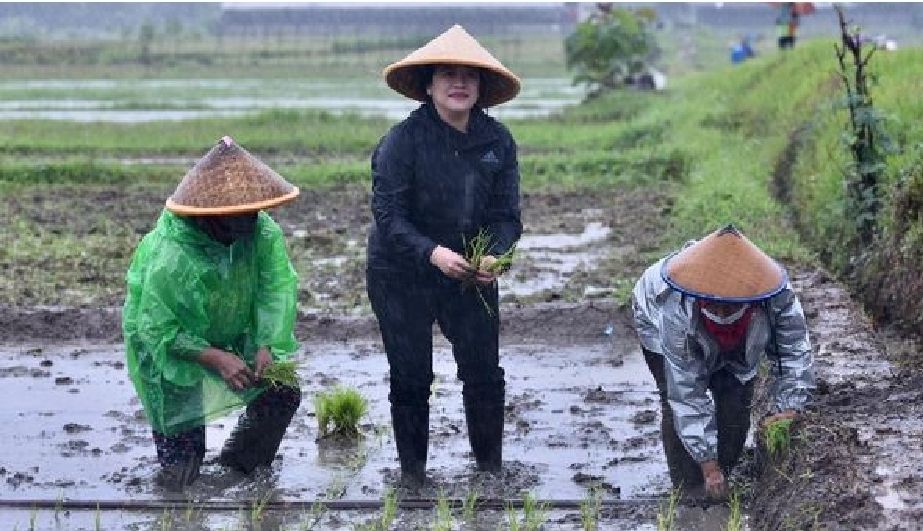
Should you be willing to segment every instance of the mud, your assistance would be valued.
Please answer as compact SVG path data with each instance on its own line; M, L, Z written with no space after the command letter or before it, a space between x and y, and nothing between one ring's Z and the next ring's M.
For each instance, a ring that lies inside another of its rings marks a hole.
M473 489L484 495L517 498L525 490L539 497L583 499L594 488L607 499L642 502L602 509L604 529L656 529L658 506L646 500L665 494L669 487L659 441L659 410L651 380L637 350L629 313L617 300L645 265L658 257L661 213L670 209L669 198L647 188L616 191L524 194L525 233L517 265L502 284L502 358L508 377L504 475L495 479L476 474L468 449L459 389L447 344L437 341L428 487L423 495L463 497ZM0 255L7 275L0 290L0 374L7 397L0 409L0 438L9 442L0 456L0 499L174 499L153 487L154 455L148 426L125 373L120 334L121 280L134 243L151 227L172 185L123 188L63 186L59 195L32 188L0 201L3 214L26 222L53 246L76 234L88 252L76 261L61 261L39 248L31 260L9 261L9 254ZM297 357L306 398L272 468L248 478L225 471L211 460L235 422L233 416L208 427L209 453L203 476L190 493L194 500L315 499L379 499L396 480L397 469L387 412L387 367L364 293L364 241L371 219L364 186L345 185L323 190L304 190L305 199L274 214L288 236L291 253L302 278L297 334L304 344ZM745 499L750 528L911 529L923 514L922 381L902 361L919 359L920 346L874 328L842 287L822 271L792 267L794 284L806 310L815 349L819 384L816 404L802 422L789 459L769 465L753 451L733 476L738 484L751 487ZM268 511L254 527L253 508L235 513L191 510L126 512L0 510L0 519L25 530L34 518L39 528L92 529L98 517L104 528L159 529L167 523L181 529L261 528L344 528L374 520L376 511L316 514L309 511ZM356 386L372 403L357 446L317 443L310 395L339 383ZM719 507L680 509L680 529L721 529L728 510ZM480 511L476 524L464 523L457 509L455 528L492 529L509 526L504 511ZM546 529L582 529L579 511L548 510ZM428 527L435 518L434 511L400 511L401 528Z

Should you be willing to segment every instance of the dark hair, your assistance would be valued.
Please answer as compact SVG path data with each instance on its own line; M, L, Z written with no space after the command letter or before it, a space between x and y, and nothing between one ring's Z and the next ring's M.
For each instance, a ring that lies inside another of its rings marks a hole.
M433 77L436 69L435 65L427 64L429 65L422 65L417 67L417 75L416 75L419 85L420 92L424 94L428 93L426 89L432 84Z

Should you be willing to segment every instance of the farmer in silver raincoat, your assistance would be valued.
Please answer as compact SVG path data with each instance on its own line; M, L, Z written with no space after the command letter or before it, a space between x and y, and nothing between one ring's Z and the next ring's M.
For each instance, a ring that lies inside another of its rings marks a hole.
M755 377L762 356L765 352L776 375L771 393L774 399L770 416L763 420L764 425L776 419L795 417L806 406L814 386L812 351L802 307L790 285L786 271L730 225L697 242L693 241L648 268L636 284L632 295L635 325L646 361L660 392L662 415L662 437L672 484L689 492L704 486L706 495L720 499L728 494L725 476L738 461L750 426L750 413Z

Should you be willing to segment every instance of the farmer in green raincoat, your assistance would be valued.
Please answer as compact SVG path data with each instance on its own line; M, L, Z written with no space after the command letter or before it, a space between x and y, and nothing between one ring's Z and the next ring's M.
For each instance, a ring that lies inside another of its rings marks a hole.
M220 454L219 463L245 473L271 462L301 399L298 387L261 385L260 378L267 365L287 358L298 346L293 333L298 279L289 259L281 229L263 210L295 199L299 190L226 136L188 172L166 204L154 230L145 236L135 253L127 275L127 296L122 317L129 373L150 422L164 486L176 490L192 483L198 476L205 450L205 424L245 404L246 410Z

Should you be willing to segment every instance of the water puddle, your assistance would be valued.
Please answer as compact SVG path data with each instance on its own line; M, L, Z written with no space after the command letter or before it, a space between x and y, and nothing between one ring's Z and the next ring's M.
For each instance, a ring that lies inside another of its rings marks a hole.
M549 291L560 291L572 274L581 269L591 269L614 250L607 246L597 245L609 236L611 229L599 222L592 222L586 225L582 233L576 234L528 234L523 236L517 245L517 259L513 268L500 284L500 296L510 295L520 297L526 297Z
M469 451L459 384L448 345L437 344L433 365L437 378L432 399L429 475L433 482L431 496L463 497L473 488L487 496L518 498L525 490L540 498L582 499L591 485L600 488L607 499L653 498L669 489L659 438L659 425L655 389L640 354L608 342L580 347L505 346L501 355L507 374L507 409L504 442L505 473L498 479L486 479L475 472ZM46 346L30 349L18 347L0 350L0 379L7 390L0 411L0 437L7 442L0 466L0 499L162 500L164 495L151 484L156 465L148 427L125 370L120 346ZM207 428L208 450L203 476L188 493L198 500L251 500L269 491L277 499L310 501L322 498L377 500L396 479L398 468L390 430L386 358L377 343L309 344L298 355L304 400L279 450L281 455L272 468L247 479L210 463L236 422L234 416L216 422ZM362 443L348 447L318 443L311 396L339 384L358 388L371 403ZM156 523L164 514L105 514L103 521ZM0 517L28 529L31 511L0 509ZM233 523L240 515L200 515L208 529ZM94 511L72 511L73 518L95 520ZM363 519L360 513L337 518ZM47 521L51 511L42 510L41 516Z

